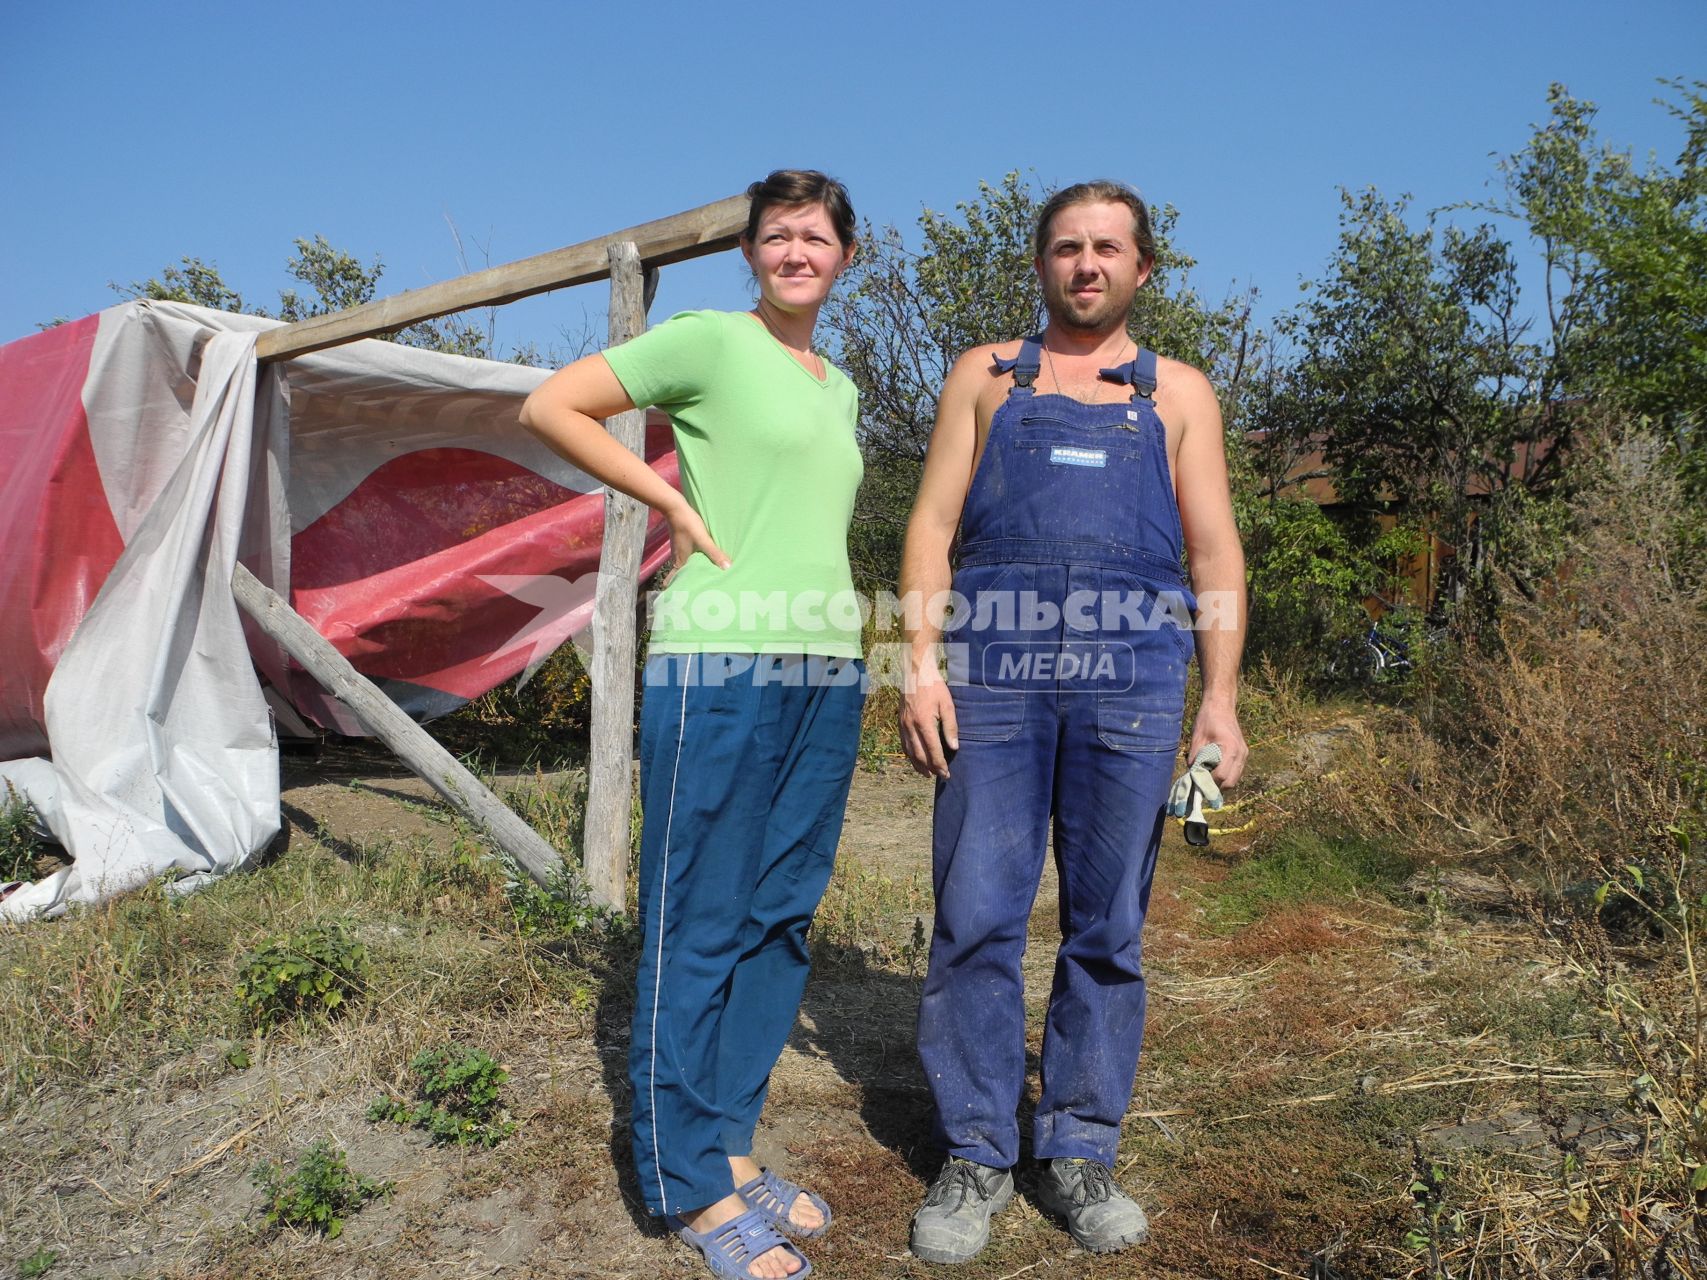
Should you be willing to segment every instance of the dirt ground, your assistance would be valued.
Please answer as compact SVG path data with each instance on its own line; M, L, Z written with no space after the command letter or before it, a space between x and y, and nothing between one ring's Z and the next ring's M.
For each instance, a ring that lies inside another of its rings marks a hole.
M1437 1128L1464 1145L1486 1130L1518 1156L1545 1143L1515 1120L1511 1080L1550 1079L1558 1096L1594 1097L1599 1080L1560 1034L1545 1061L1512 1020L1558 979L1507 920L1422 910L1380 895L1291 903L1229 926L1216 913L1217 892L1265 829L1287 820L1287 789L1331 766L1359 726L1329 723L1258 749L1240 808L1208 851L1188 849L1170 823L1145 939L1151 991L1146 1047L1116 1172L1151 1211L1152 1241L1117 1257L1092 1258L1034 1206L1029 1167L983 1258L951 1274L1009 1280L1022 1276L1362 1276L1417 1274L1417 1252L1400 1241L1415 1221L1412 1142ZM625 1125L628 997L619 971L578 1003L514 1014L502 989L469 1015L508 1068L517 1136L484 1153L429 1147L425 1134L365 1120L378 1048L355 1039L255 1041L248 1069L233 1069L227 1043L196 1043L148 1071L38 1091L6 1125L0 1169L0 1275L40 1245L58 1252L49 1277L646 1277L702 1274L698 1260L643 1215L632 1182ZM930 785L899 765L858 773L799 1025L776 1071L756 1155L826 1193L837 1224L808 1254L825 1278L945 1275L907 1254L908 1217L937 1165L913 1036L929 911ZM358 852L379 842L441 844L455 836L426 787L369 752L287 760L281 859L317 844ZM259 1231L250 1166L329 1136L348 1152L351 1168L397 1183L394 1194L351 1217L340 1240ZM1057 932L1052 870L1039 892L1026 959L1033 1073ZM364 1037L408 1036L370 1020Z

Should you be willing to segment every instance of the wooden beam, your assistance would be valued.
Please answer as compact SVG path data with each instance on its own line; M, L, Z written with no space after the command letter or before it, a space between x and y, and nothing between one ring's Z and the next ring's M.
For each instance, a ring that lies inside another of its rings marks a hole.
M558 852L364 676L288 604L239 563L233 575L232 588L238 604L264 632L316 677L323 687L351 711L365 728L385 742L408 766L515 861L535 880L548 888L562 875L565 865Z
M596 585L593 630L591 747L582 856L589 887L595 901L616 911L624 910L630 847L637 589L649 512L645 504L617 492L607 490L600 568ZM609 323L610 346L625 342L644 331L650 290L638 245L623 242L609 248L610 304ZM606 428L618 442L644 457L645 411L633 410L607 419Z
M748 197L740 195L578 244L264 332L256 343L257 360L265 364L367 337L391 333L415 323L470 308L500 304L539 293L605 278L609 272L609 252L613 245L633 242L643 265L653 268L734 248L747 219Z

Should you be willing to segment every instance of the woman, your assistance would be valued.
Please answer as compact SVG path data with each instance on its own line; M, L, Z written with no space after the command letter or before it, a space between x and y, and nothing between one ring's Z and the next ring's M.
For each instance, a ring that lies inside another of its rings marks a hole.
M855 435L857 393L811 346L815 321L835 279L854 255L854 215L843 185L817 172L787 170L753 184L741 248L758 284L758 302L749 312L687 312L617 348L575 362L543 383L522 407L522 422L589 475L658 509L669 523L676 567L656 606L641 721L643 829L638 892L643 941L630 1057L635 1162L645 1201L703 1255L715 1275L774 1279L807 1274L811 1265L780 1233L815 1237L830 1223L824 1201L759 1167L750 1154L768 1079L796 1016L808 968L806 931L829 878L857 749L863 685L858 616L845 541L862 464ZM670 412L681 465L680 494L604 430L598 419L647 404Z

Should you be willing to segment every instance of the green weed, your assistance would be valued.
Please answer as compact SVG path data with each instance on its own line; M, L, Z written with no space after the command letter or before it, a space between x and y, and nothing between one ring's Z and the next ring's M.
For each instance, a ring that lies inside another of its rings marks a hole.
M420 1052L408 1064L416 1080L414 1102L385 1095L375 1100L367 1112L369 1121L398 1123L428 1130L435 1144L494 1146L517 1128L501 1107L501 1088L508 1078L507 1071L483 1050L447 1046Z
M586 803L587 777L584 771L575 770L556 777L540 772L510 788L505 796L506 803L513 809L549 843L558 850L578 849L581 845Z
M324 1140L309 1148L288 1175L279 1165L265 1162L253 1169L252 1180L263 1194L265 1222L271 1226L304 1227L335 1239L341 1234L346 1217L358 1211L370 1199L389 1195L393 1185L356 1174L348 1168L345 1154Z
M812 937L815 946L827 947L826 956L845 950L904 965L911 971L917 967L926 946L923 919L931 910L929 883L919 874L900 881L845 859L837 862L829 886L815 914Z
M591 900L586 883L577 872L566 864L555 872L547 885L542 886L506 856L502 861L506 876L504 891L519 930L526 937L545 933L574 934L609 921L609 911Z
M1442 1165L1425 1158L1419 1144L1412 1138L1413 1174L1408 1190L1413 1200L1419 1221L1403 1236L1403 1243L1410 1250L1427 1253L1427 1276L1432 1280L1442 1280L1447 1275L1442 1258L1442 1243L1464 1236L1466 1228L1466 1217L1463 1209L1448 1213L1447 1176Z
M873 772L881 772L896 752L895 735L885 733L879 726L870 723L862 725L858 750L858 761L861 768Z
M352 937L344 924L334 921L269 943L242 958L235 993L251 1024L262 1030L295 1017L327 1019L339 1013L350 997L360 995L370 970L366 948Z
M484 847L469 834L459 831L454 838L443 876L444 883L450 887L473 891L483 890L491 884L496 865Z
M566 862L546 885L541 886L508 857L501 854L497 860L504 876L503 892L522 934L530 936L545 933L572 934L609 921L609 911L591 902L587 885L577 868ZM552 846L562 852L581 847L588 785L585 771L573 771L556 780L543 774L517 784L505 797L510 806ZM631 853L639 848L639 804L637 794L631 803Z
M1390 844L1353 835L1328 835L1307 827L1295 827L1279 832L1271 847L1258 856L1236 867L1218 887L1210 914L1213 921L1227 928L1248 924L1276 907L1307 900L1336 900L1350 897L1363 890L1399 883L1411 869L1411 862Z
M880 772L902 755L897 715L900 701L899 690L891 685L875 685L868 695L863 709L858 757L860 767L873 772Z
M35 875L33 864L39 851L36 816L33 809L9 782L4 784L4 802L0 804L0 882L33 879Z

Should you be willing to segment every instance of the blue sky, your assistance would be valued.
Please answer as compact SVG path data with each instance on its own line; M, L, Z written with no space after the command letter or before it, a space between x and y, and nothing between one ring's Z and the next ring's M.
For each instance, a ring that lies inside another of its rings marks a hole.
M862 216L911 228L922 205L946 209L1012 168L1050 185L1106 174L1181 210L1177 243L1200 260L1194 283L1212 297L1237 284L1260 287L1264 315L1296 299L1298 281L1319 271L1334 243L1340 185L1412 193L1420 209L1486 196L1496 155L1521 147L1554 79L1599 105L1604 138L1671 161L1682 132L1654 101L1661 77L1707 75L1707 5L1698 0L1635 0L1619 8L1577 2L1221 4L1186 6L896 3L775 5L437 3L4 3L0 24L0 342L33 332L37 321L84 314L117 300L106 283L144 278L188 253L212 261L247 298L274 304L294 237L316 235L388 268L383 288L401 291L460 273L452 221L474 266L509 261L733 194L776 165L820 166L847 181ZM498 316L498 342L553 344L602 321L602 286L511 305ZM692 306L744 306L750 294L734 254L666 269L654 318Z

